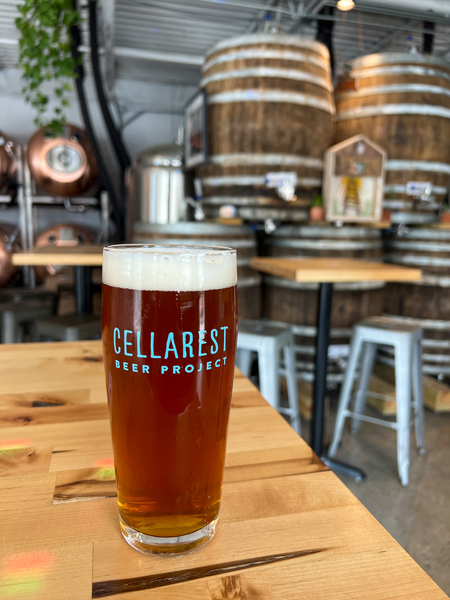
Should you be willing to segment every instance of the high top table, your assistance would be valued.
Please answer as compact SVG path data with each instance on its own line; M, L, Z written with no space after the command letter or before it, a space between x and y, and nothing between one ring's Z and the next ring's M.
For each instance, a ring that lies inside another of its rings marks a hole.
M146 557L128 546L120 534L101 342L84 342L0 345L0 598L19 600L86 600L103 597L113 600L343 600L443 600L447 597L313 452L247 379L237 371L233 391L224 480L221 514L215 538L193 554L175 558Z
M12 255L12 261L15 266L43 266L50 265L73 266L75 277L75 289L76 309L78 314L88 314L92 313L92 299L91 266L102 266L102 258L103 246L88 245L68 246L58 246L50 245L36 248L20 253L16 253Z
M422 275L421 270L402 267L400 266L354 259L336 258L264 258L259 257L251 259L251 267L264 273L300 282L319 283L319 299L317 325L313 414L311 425L311 445L316 454L322 457L323 453L324 411L326 387L328 352L330 329L333 283L342 282L348 283L355 282L377 281L396 282L408 282L420 280ZM348 474L358 480L364 479L364 473L358 469L337 461L323 457L327 464Z

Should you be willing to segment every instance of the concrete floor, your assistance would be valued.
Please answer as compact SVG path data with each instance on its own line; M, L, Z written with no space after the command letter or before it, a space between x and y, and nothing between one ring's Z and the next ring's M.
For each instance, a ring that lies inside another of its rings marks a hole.
M396 431L379 426L363 423L356 437L352 437L347 424L336 458L360 467L367 473L367 479L359 484L345 475L337 474L354 494L425 571L446 593L450 595L450 413L437 414L425 409L425 433L426 455L422 457L416 451L414 431L411 431L410 482L407 488L402 487L398 479L396 457ZM327 432L330 437L334 427L334 415L330 414L327 423ZM309 424L303 421L302 426L304 435ZM367 414L379 415L368 408ZM332 401L331 414L336 406Z

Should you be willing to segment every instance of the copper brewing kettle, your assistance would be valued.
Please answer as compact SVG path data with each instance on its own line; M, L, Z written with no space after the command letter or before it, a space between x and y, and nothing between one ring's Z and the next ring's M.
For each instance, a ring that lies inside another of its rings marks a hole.
M7 138L7 136L0 132L0 194L11 194L15 191L16 180L17 162L13 152L13 142Z
M74 246L82 244L93 244L95 240L95 236L93 232L87 228L79 225L67 223L62 223L51 227L42 232L37 238L35 243L35 247L39 247L51 245L60 246ZM60 268L56 266L49 265L45 266L36 266L34 269L36 276L39 281L44 282L47 276L56 274Z
M64 133L57 136L45 127L37 131L28 142L27 158L31 173L37 185L45 191L56 196L75 196L84 194L92 187L97 178L97 168L93 152L85 131L71 124L63 125Z

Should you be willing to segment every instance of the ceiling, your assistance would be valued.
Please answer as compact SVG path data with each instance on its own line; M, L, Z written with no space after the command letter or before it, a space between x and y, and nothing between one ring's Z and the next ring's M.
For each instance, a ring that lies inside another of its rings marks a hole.
M111 84L113 79L145 81L155 83L197 86L200 78L202 58L207 50L221 39L260 30L264 27L267 15L284 31L315 38L318 19L332 19L334 23L334 47L338 73L343 70L346 62L358 56L383 51L407 51L411 43L410 35L420 50L422 41L423 21L430 20L436 23L434 54L450 58L450 0L355 0L356 10L345 13L336 10L333 18L317 14L321 8L335 6L335 0L187 0L99 0L102 8L102 42L108 50L105 54ZM11 68L17 64L17 32L14 25L18 0L0 0L0 69ZM87 13L81 1L83 17ZM85 46L89 42L85 34Z

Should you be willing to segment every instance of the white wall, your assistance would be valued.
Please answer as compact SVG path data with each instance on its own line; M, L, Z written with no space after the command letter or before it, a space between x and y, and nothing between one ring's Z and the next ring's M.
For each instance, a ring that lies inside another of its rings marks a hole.
M194 87L120 80L116 82L116 95L121 106L125 111L125 121L134 113L146 110L153 110L156 114L149 113L141 116L123 130L123 138L131 156L148 147L173 142L178 127L182 122L182 117L173 113L181 111L186 101L195 91ZM15 69L0 70L0 131L21 143L26 143L36 129L33 120L35 116L32 108L24 102L21 92L20 72ZM109 163L112 159L110 146L91 77L88 77L85 85L91 117L100 143ZM78 107L77 96L73 92L69 97L71 105L67 112L67 122L83 127L82 119Z

